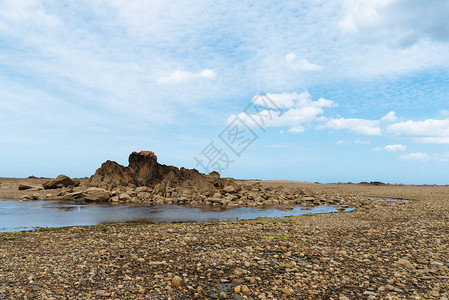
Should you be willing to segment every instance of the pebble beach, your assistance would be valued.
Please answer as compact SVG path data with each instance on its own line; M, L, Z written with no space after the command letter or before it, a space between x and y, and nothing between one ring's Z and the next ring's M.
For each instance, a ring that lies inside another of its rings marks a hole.
M406 202L383 202L370 207L359 207L355 211L281 218L267 218L245 221L209 223L112 224L94 226L59 228L46 228L30 232L4 233L0 235L0 299L314 299L448 299L449 293L449 186L378 186L347 184L319 184L288 182L261 182L265 185L293 186L332 193L376 197L390 197L410 199Z

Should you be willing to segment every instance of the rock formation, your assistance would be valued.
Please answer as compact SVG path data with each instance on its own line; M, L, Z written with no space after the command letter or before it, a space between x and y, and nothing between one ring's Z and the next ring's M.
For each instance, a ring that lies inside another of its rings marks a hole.
M226 185L237 185L233 180L220 178L220 175L216 172L206 175L201 173L195 169L179 168L158 163L156 155L150 151L142 151L138 153L134 151L129 157L129 165L125 167L113 161L106 161L88 180L87 185L94 187L99 187L107 190L111 190L120 186L133 187L145 186L160 189L171 187L178 187L182 186L194 188L204 193L215 188L222 188Z
M194 169L179 168L158 163L156 155L151 151L132 152L129 158L129 164L125 167L113 161L106 161L84 185L76 189L70 186L61 190L56 197L56 199L86 202L145 203L145 205L205 205L229 208L240 206L280 206L291 208L296 205L312 206L321 205L343 205L348 208L355 200L350 197L331 196L327 194L315 194L296 188L287 189L283 187L274 187L264 186L259 183L241 184L230 178L221 178L219 173L215 172L205 175Z

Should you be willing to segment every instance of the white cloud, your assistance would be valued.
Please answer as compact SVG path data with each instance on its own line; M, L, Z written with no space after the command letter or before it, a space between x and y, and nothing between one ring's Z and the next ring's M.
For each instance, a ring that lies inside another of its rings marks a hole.
M335 119L331 118L324 124L317 128L321 129L348 130L354 133L371 136L381 136L383 132L381 126L385 122L389 122L396 119L395 111L390 111L387 115L383 116L380 120L371 120L355 118L341 118Z
M305 107L335 107L339 105L331 100L320 98L313 102L311 96L308 91L303 91L305 92L299 94L295 92L291 93L280 93L274 94L268 93L265 97L258 95L254 96L251 102L262 106L268 108L272 109L277 108L290 108L294 107L298 108Z
M338 145L351 144L363 145L367 145L371 144L371 141L366 140L356 139L357 140L350 141L342 140L338 140L336 144Z
M330 119L323 125L319 127L325 129L330 129L341 130L345 129L355 133L360 134L372 136L378 136L382 135L382 129L378 126L380 121L372 120L359 119L351 118L347 119L343 118L337 119Z
M156 82L160 84L173 83L180 83L196 79L209 79L213 78L217 75L216 74L213 70L209 69L204 69L204 70L194 73L196 72L190 72L177 70L172 73L168 76L159 78Z
M388 145L384 147L385 150L391 152L401 151L405 151L407 148L406 146L399 144L396 144L392 145Z
M430 160L432 156L427 153L421 152L415 152L417 153L412 153L401 155L400 154L399 159L404 160L410 160L425 161Z
M61 22L59 17L48 14L45 10L45 6L38 0L4 0L0 5L0 28L4 26L10 26L18 30L21 26L16 25L34 26L37 28L42 29L46 27L60 26Z
M449 162L449 152L444 153L440 154L431 154L424 152L418 152L414 153L411 153L398 156L398 158L402 160L423 161L434 161L445 162Z
M305 129L303 126L299 125L293 125L295 126L291 126L288 130L288 132L295 133L302 133L306 130Z
M383 147L377 147L373 150L375 151L379 151L384 150L390 152L404 151L407 150L407 147L403 145L399 144L396 144L392 145L387 145Z
M418 143L433 144L449 144L449 137L416 137L418 138L413 138L414 141Z
M365 145L371 144L371 141L364 140L358 139L357 139L353 141L354 144Z
M445 117L449 117L449 110L444 109L443 108L440 112L441 115Z
M395 112L393 111L389 112L388 114L381 118L381 121L384 122L393 122L397 120L398 119Z
M323 119L322 114L325 112L323 108L327 108L336 106L335 102L323 98L313 101L309 93L306 91L300 94L295 93L269 94L265 97L255 96L251 101L265 109L255 112L241 113L237 116L247 124L253 126L257 126L254 120L265 127L289 127L288 132L295 133L301 133L305 131L305 127L303 125L318 121ZM277 108L289 108L281 114ZM232 115L227 119L230 123L236 116Z
M439 0L428 2L417 0L346 0L346 14L339 24L341 30L345 33L350 34L365 42L382 42L401 47L414 45L420 41L427 39L439 41L445 41L449 40L449 3L443 0Z
M444 144L449 143L449 119L429 119L422 121L413 121L411 120L397 123L387 126L387 132L392 135L399 137L410 137L415 141L421 143L437 143Z
M316 64L311 63L306 59L297 59L296 54L294 53L290 53L285 56L285 59L290 68L294 70L313 71L319 71L323 69L323 66Z

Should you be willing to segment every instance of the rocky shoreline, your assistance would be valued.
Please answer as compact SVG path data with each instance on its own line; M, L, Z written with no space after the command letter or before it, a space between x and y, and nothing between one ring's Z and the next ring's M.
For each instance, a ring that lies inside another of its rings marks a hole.
M144 186L138 187L130 187L120 186L109 191L101 188L89 187L84 184L59 188L55 188L50 191L44 189L42 185L34 183L29 184L19 183L19 192L11 196L0 186L0 198L22 200L61 200L85 203L92 202L107 202L113 204L138 204L151 206L162 205L213 206L225 209L237 207L283 207L287 209L297 206L311 207L323 205L338 205L343 210L347 208L371 208L381 205L394 205L389 201L383 198L367 197L361 197L356 194L344 195L330 191L303 189L279 185L275 187L257 182L240 182L232 180L232 185L226 185L222 188L217 188L213 191L203 194L191 189L179 187L161 188L159 184L154 188Z
M449 187L427 186L395 186L329 185L288 182L259 182L263 187L267 186L302 189L317 193L403 198L416 200L407 202L384 202L369 209L363 207L350 212L247 221L200 224L119 224L41 230L34 232L0 234L0 299L342 299L448 299L449 293Z
M299 206L340 205L341 209L361 207L372 207L385 204L383 199L368 199L357 197L359 195L344 195L330 191L313 190L283 185L273 186L263 185L259 182L237 181L231 178L221 178L217 172L202 175L199 171L158 164L156 155L151 151L132 152L129 158L129 164L126 168L113 161L107 161L88 179L73 179L61 174L57 178L44 181L37 179L19 183L18 188L19 192L9 196L0 184L0 198L27 200L64 200L80 202L101 202L152 205L164 205L215 206L228 209L233 207L246 206L254 207L281 206L288 208Z

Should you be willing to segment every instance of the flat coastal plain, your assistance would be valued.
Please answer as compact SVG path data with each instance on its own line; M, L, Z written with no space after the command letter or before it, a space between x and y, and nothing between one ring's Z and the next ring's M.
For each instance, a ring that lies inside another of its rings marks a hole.
M285 181L262 181L262 185L296 187L312 191L343 195L397 198L408 199L407 202L382 203L348 212L245 221L206 223L121 224L75 227L0 234L0 299L316 299L449 299L449 186L423 186L340 184L319 184ZM1 178L4 187L3 198L16 190L14 181Z

